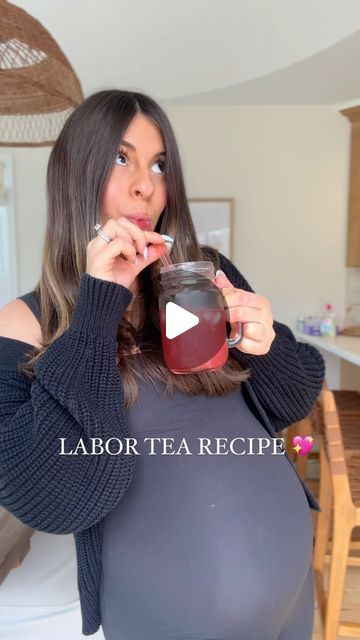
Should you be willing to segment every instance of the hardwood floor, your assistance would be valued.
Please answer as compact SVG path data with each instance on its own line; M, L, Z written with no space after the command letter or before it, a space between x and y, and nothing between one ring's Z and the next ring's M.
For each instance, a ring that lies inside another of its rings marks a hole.
M342 613L341 617L343 621L360 622L360 567L348 567L345 588L342 606ZM317 603L315 603L315 616L314 631L312 640L323 640L322 626L318 610ZM352 640L350 637L341 635L337 637L342 640Z

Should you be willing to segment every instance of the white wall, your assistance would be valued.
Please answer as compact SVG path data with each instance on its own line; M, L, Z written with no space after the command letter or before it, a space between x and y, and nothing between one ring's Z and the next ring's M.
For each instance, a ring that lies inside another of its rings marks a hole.
M262 107L202 108L173 107L168 111L175 126L183 157L189 197L235 197L235 250L234 261L256 291L271 299L277 318L291 324L299 312L321 312L323 302L332 301L341 318L344 311L345 281L345 255L350 128L348 123L334 108L312 107Z
M298 313L319 314L324 302L333 302L341 326L345 315L345 263L350 126L334 107L199 107L167 106L166 110L174 126L182 155L189 197L233 197L235 201L235 254L232 259L258 294L264 295L271 301L275 318L292 326ZM22 149L10 151L15 157L19 254L19 278L21 293L30 290L39 277L43 234L45 225L45 173L49 149ZM333 380L335 386L338 373L337 363L333 363Z
M275 318L293 327L298 312L313 315L321 313L323 302L332 302L336 311L338 323L343 326L345 314L345 292L346 270L345 264L350 135L350 123L333 107L171 107L168 111L176 130L183 157L189 197L235 197L235 254L232 259L257 293L266 296L271 302ZM341 378L341 362L324 354L328 368L327 375L330 386L338 389Z

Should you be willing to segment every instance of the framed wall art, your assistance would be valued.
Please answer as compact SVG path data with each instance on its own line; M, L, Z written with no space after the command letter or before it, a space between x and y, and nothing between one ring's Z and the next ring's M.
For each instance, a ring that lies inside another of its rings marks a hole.
M232 244L233 232L233 213L234 205L233 198L210 198L206 199L190 198L188 201L192 218L194 223L197 237L200 244L207 244L219 250L224 255L232 261L233 248Z

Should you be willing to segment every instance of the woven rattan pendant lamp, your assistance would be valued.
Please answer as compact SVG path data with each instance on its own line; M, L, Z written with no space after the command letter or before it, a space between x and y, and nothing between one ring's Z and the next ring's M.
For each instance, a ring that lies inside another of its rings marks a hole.
M68 116L83 99L81 85L69 62L49 32L35 19L23 10L4 0L0 0L0 146L48 146L53 144Z

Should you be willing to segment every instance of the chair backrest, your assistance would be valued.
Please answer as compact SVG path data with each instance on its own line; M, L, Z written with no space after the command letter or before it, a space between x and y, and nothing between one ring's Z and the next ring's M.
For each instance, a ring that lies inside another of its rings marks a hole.
M16 517L0 506L0 586L11 570L18 566L30 549L30 539L34 531L30 528L19 521Z
M351 499L351 494L349 482L348 471L344 448L339 416L334 395L325 382L314 408L313 415L316 430L323 447L330 473L334 492L334 499L339 500L338 498L347 500ZM336 491L336 488L341 489L341 491Z

